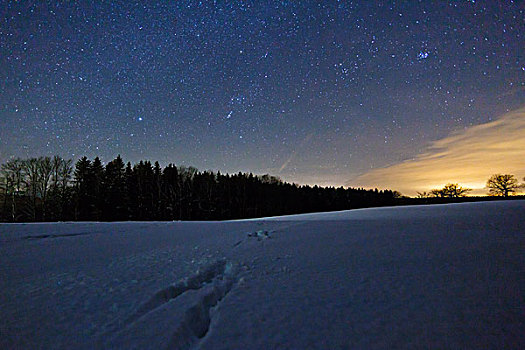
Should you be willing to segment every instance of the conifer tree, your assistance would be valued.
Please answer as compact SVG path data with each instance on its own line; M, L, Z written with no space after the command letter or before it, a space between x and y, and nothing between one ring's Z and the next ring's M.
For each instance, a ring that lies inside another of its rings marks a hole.
M90 208L91 210L90 201L91 189L90 185L91 167L91 161L85 156L78 160L75 166L74 176L75 178L75 220L90 220Z
M108 163L105 168L104 182L105 200L104 216L108 221L123 220L128 219L127 213L126 202L127 190L125 176L125 166L120 154L117 158Z
M90 198L91 210L91 215L92 219L97 221L102 220L103 216L104 200L104 182L105 172L104 167L99 157L95 157L92 163L91 168L90 176L91 194Z

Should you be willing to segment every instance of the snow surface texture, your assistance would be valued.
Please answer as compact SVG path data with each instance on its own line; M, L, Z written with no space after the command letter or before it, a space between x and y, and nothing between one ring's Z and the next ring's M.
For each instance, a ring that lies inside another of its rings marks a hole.
M115 348L226 349L449 348L524 348L525 201L493 202L370 209L224 222L80 223L0 224L0 348Z

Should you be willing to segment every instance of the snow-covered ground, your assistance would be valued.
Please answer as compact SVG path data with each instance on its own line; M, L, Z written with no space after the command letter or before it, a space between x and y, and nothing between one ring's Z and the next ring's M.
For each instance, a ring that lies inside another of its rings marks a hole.
M82 223L0 224L0 348L108 348L297 349L380 348L525 348L524 330L525 308L525 200L477 203L368 209L226 222Z

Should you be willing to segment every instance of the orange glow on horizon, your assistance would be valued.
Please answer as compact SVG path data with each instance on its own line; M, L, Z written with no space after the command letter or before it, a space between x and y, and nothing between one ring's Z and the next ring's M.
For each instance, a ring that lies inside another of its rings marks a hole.
M397 190L406 195L414 196L419 192L428 191L435 188L441 188L448 183L459 183L462 187L473 188L469 195L487 195L486 182L491 175L498 173L515 175L521 184L525 175L525 107L503 115L495 121L468 128L461 132L454 133L440 140L433 142L425 153L418 155L415 159L402 162L388 167L375 169L347 182L348 186L371 188L388 188Z

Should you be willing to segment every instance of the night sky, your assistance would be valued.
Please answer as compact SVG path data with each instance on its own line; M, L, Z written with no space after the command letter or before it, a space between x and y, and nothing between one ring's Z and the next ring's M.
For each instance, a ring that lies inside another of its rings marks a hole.
M105 163L120 153L125 161L150 160L228 172L270 173L292 182L339 186L368 171L409 160L424 152L431 142L491 121L525 105L525 1L226 1L0 1L0 163L14 156L24 157L59 154L66 158L100 156Z

